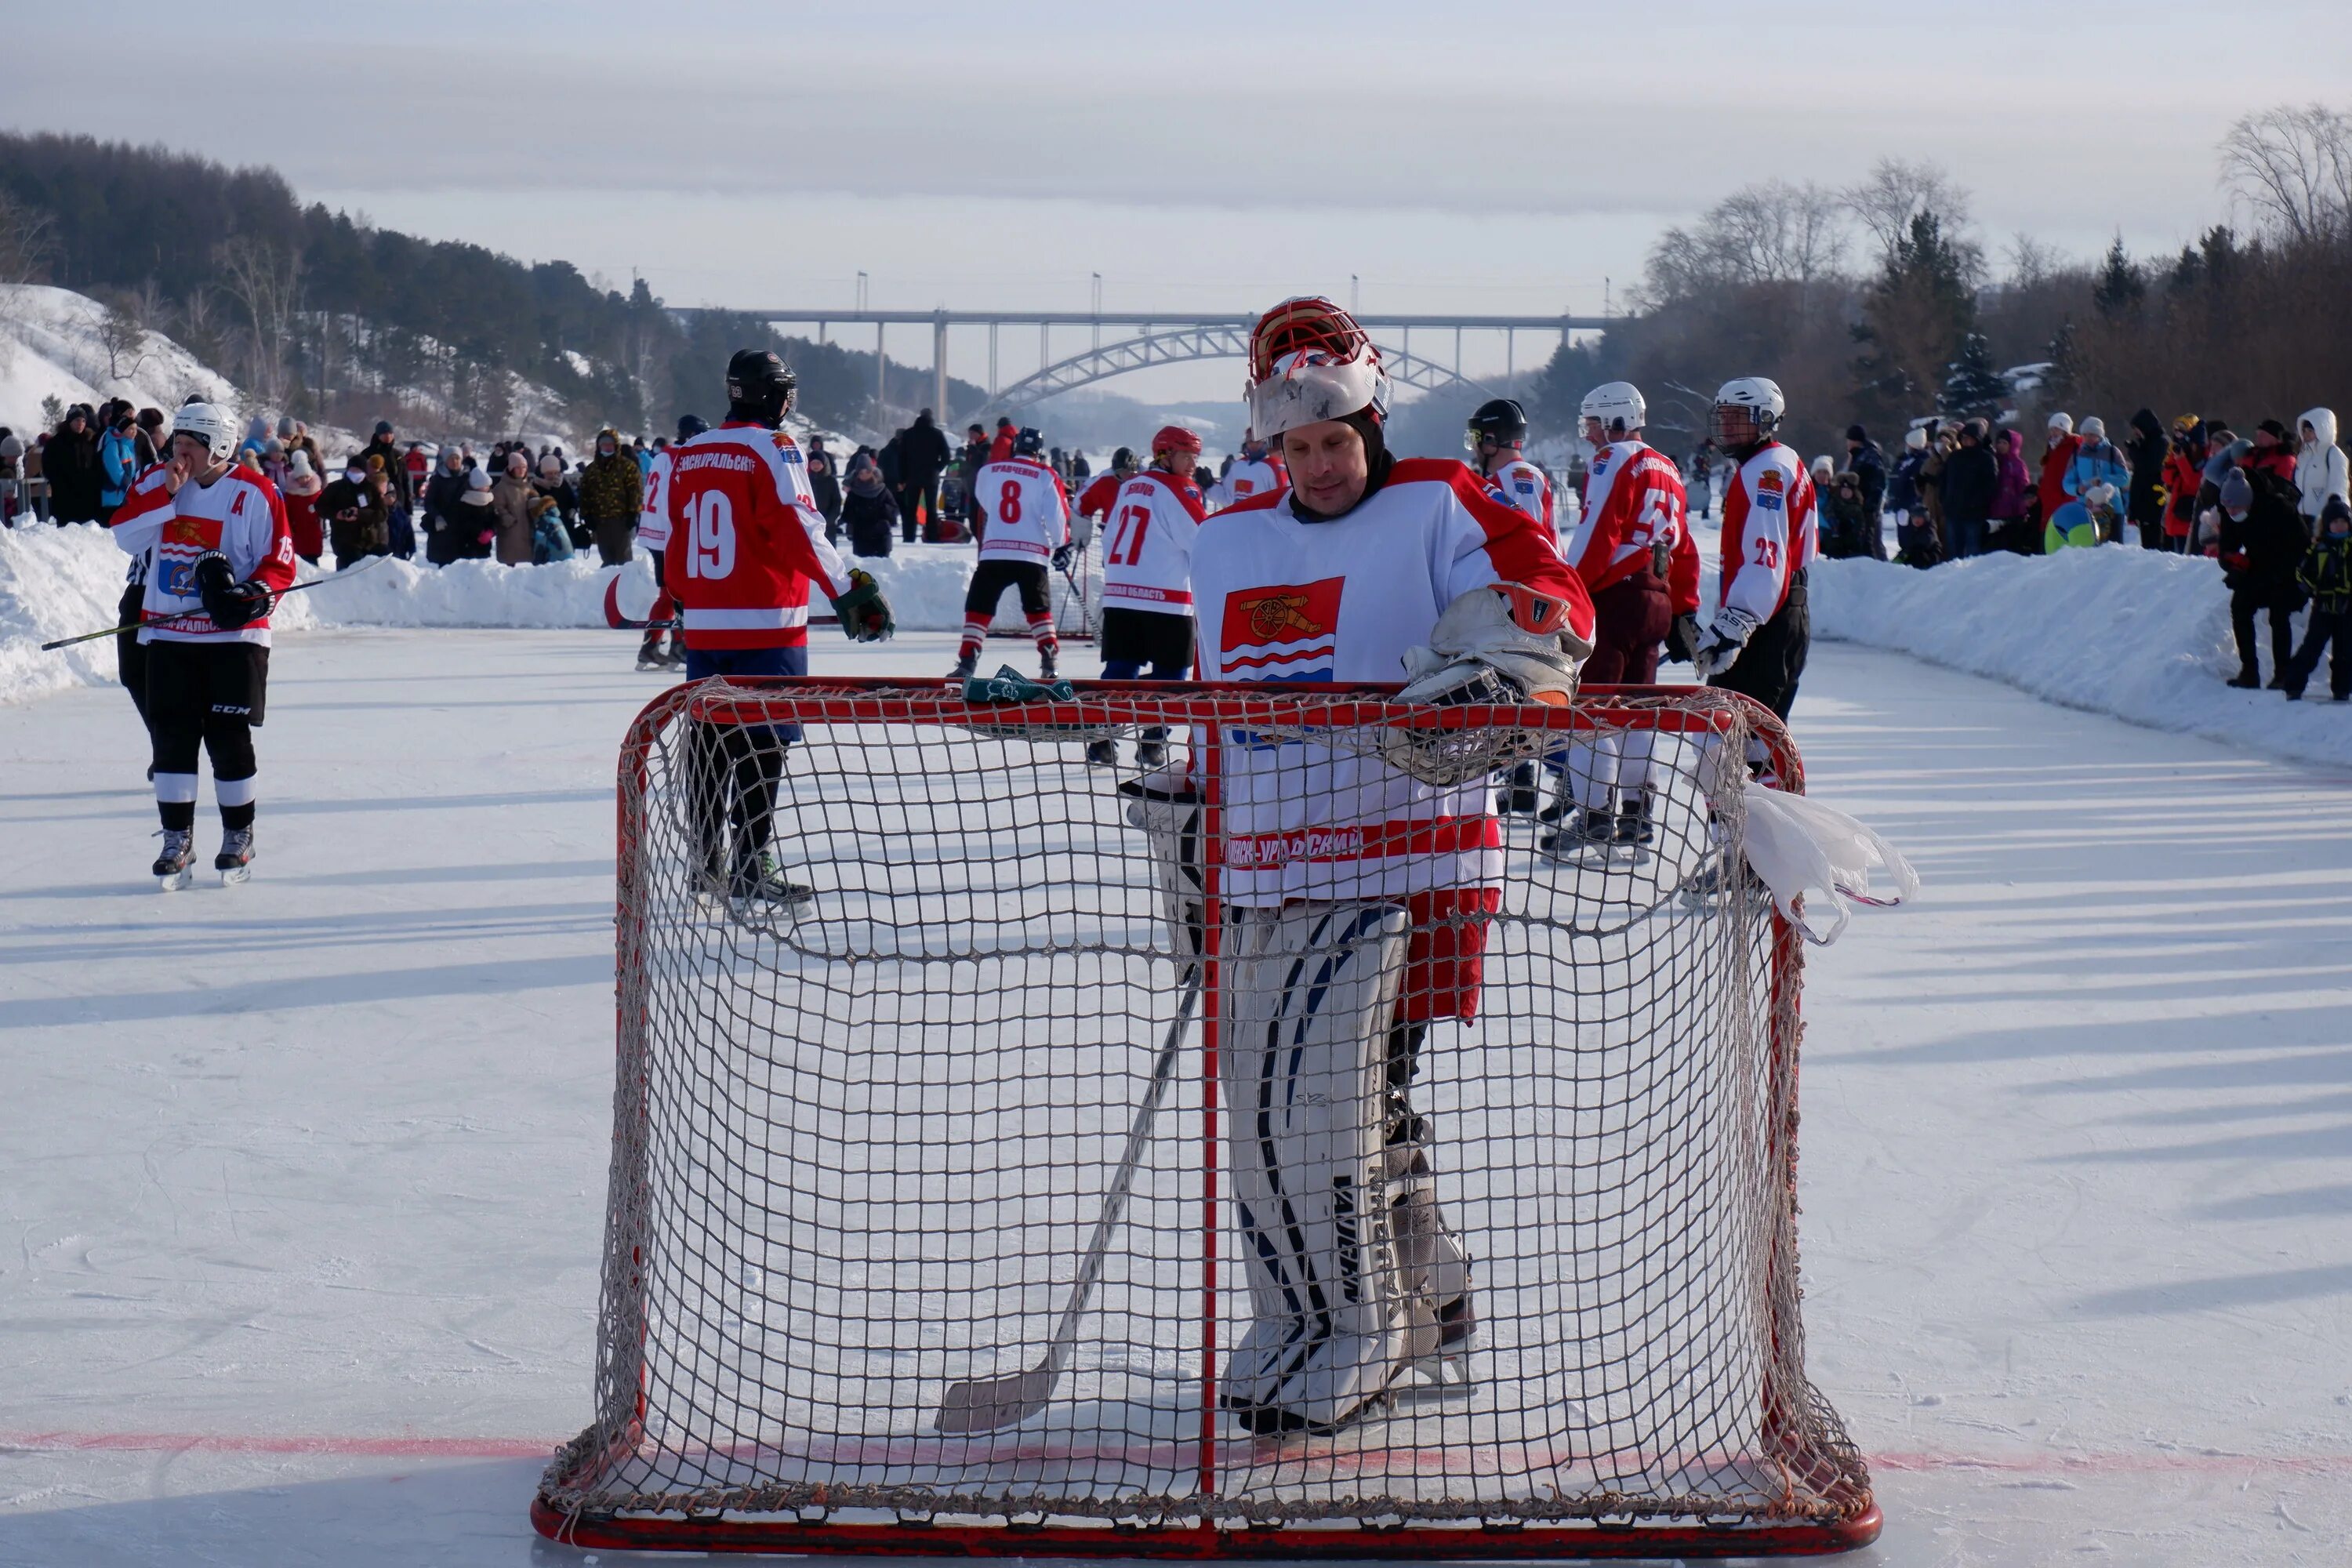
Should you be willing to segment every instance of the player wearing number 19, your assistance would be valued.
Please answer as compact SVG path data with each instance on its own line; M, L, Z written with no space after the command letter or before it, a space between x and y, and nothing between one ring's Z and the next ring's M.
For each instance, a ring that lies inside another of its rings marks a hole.
M780 427L796 390L796 377L772 352L745 348L733 355L726 372L727 421L671 447L667 507L638 537L664 552L666 587L677 603L690 681L717 677L799 677L807 674L808 584L819 582L852 641L881 640L895 630L889 608L870 574L849 566L828 541L797 444ZM796 728L714 727L715 739L698 738L696 804L708 886L740 905L801 902L807 892L777 875L768 847L784 747L799 738Z
M1106 523L1100 636L1104 679L1131 680L1145 677L1157 680L1182 679L1190 673L1194 651L1191 563L1193 541L1206 514L1202 499L1191 476L1202 448L1198 435L1179 426L1166 426L1153 436L1151 466L1119 486ZM1163 761L1164 733L1148 731L1139 744L1138 762L1147 768ZM1116 763L1115 744L1105 739L1088 747L1089 762Z
M974 672L982 642L1005 588L1016 588L1026 622L1038 651L1041 679L1055 679L1059 646L1053 621L1047 576L1049 562L1066 566L1071 538L1069 500L1059 478L1043 459L1044 438L1038 430L1024 427L1017 432L1011 455L982 466L973 479L973 497L983 519L979 557L966 593L963 633L950 679L962 680Z

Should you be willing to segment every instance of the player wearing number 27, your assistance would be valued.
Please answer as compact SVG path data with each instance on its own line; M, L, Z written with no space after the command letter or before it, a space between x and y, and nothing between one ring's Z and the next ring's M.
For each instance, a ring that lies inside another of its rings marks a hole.
M1494 756L1457 731L1386 730L1378 750L1228 730L1217 745L1220 1054L1236 1217L1252 1299L1251 1323L1223 1371L1223 1405L1252 1431L1330 1430L1371 1406L1412 1361L1464 1345L1474 1331L1469 1253L1441 1218L1429 1126L1406 1098L1431 1024L1475 1015L1486 918L1498 907L1505 837L1487 804ZM1251 342L1250 426L1280 442L1292 487L1213 515L1193 542L1192 587L1205 679L1318 683L1409 679L1400 702L1566 704L1594 632L1591 603L1541 521L1500 502L1460 461L1393 458L1383 444L1389 385L1377 349L1348 313L1325 299L1296 299L1261 318ZM1169 772L1137 781L1133 819L1151 832L1161 871L1188 837L1183 809L1203 781Z
M1071 539L1069 501L1058 476L1042 458L1045 439L1035 428L1019 430L1011 455L982 466L973 480L973 500L982 512L982 541L964 605L964 627L951 679L973 674L982 641L1005 588L1014 588L1039 655L1041 679L1055 679L1059 644L1054 626L1048 584L1048 563L1066 569Z

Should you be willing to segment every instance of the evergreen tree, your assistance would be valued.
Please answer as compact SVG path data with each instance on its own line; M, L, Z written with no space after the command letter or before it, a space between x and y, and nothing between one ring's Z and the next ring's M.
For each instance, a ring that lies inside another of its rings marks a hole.
M1982 262L1973 247L1947 235L1942 219L1933 211L1921 211L1892 247L1865 297L1863 321L1854 332L1864 352L1858 368L1864 386L1899 407L1933 392L1951 357L1977 325L1973 277Z
M1994 365L1990 344L1982 333L1969 332L1961 341L1958 358L1951 363L1943 384L1941 405L1945 413L1962 417L1980 417L1996 421L2005 408L2011 389L2006 379Z
M2129 259L2118 233L2107 252L2093 287L2093 302L2103 317L2112 319L2136 310L2145 298L2146 281L2139 268Z
M2073 402L2082 379L2082 359L2074 325L2071 317L2064 318L2046 346L2048 368L2043 376L2042 390L2045 400L2062 406Z

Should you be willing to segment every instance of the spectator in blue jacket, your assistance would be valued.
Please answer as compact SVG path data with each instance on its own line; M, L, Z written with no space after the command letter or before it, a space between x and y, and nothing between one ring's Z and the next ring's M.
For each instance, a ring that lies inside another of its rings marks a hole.
M127 402L115 405L108 426L99 446L100 477L100 521L110 522L114 512L125 500L129 488L140 470L136 421L133 408Z
M2095 416L2084 419L2076 429L2079 444L2061 478L2065 495L2075 500L2084 499L2095 485L2113 485L2117 494L2129 494L2131 480L2131 467L2124 453L2106 437L2104 421ZM2120 524L2101 521L2102 542L2120 539Z

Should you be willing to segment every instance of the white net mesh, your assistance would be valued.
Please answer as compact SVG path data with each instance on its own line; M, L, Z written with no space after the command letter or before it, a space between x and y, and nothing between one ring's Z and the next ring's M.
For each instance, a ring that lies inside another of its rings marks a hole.
M1292 852L1347 857L1354 906L1404 912L1404 958L1376 1025L1388 1083L1369 1205L1432 1201L1467 1269L1443 1289L1445 1329L1381 1369L1378 1398L1336 1429L1274 1432L1219 1396L1255 1308L1237 1253L1233 1088L1236 929L1273 904L1241 798L1252 790L1307 823L1366 819L1362 799L1319 803L1417 711L1367 697L1145 686L1088 689L1079 702L993 710L873 682L682 689L647 710L622 762L619 1089L594 1423L557 1458L541 1494L541 1524L584 1542L703 1543L732 1531L777 1545L877 1544L903 1530L1028 1531L1040 1550L1087 1550L1108 1524L1129 1552L1211 1528L1229 1545L1404 1523L1401 1547L1350 1534L1351 1554L1435 1549L1430 1529L1514 1529L1515 1553L1592 1549L1596 1527L1701 1529L1750 1552L1848 1540L1874 1512L1861 1462L1802 1372L1793 1191L1799 944L1739 867L1745 747L1760 709L1706 691L1472 713L1474 732L1544 758L1524 782L1557 818L1492 813L1490 780L1467 785L1475 810L1384 803L1389 826ZM1190 999L1191 942L1170 923L1164 872L1127 795L1136 742L1162 734L1171 762L1187 763L1208 983ZM1165 1047L1174 1066L1066 1345L1055 1340ZM953 1385L1043 1367L980 1425L941 1419ZM1773 727L1781 784L1801 788L1795 759ZM1086 745L1108 738L1122 767L1088 766Z

